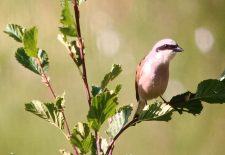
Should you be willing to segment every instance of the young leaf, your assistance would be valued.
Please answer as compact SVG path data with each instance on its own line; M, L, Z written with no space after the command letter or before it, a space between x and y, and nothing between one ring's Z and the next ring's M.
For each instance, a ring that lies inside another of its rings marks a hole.
M61 17L60 22L62 25L62 27L59 27L61 33L65 36L71 36L73 37L77 35L77 31L76 31L74 19L70 11L70 9L68 0L62 0L62 6Z
M203 101L210 103L225 103L225 83L222 81L221 81L214 79L208 79L210 80L205 80L201 82L198 86L196 94L195 99Z
M105 89L109 82L115 79L122 71L121 65L115 64L114 63L110 72L106 74L102 82L101 83L101 88L104 89Z
M43 103L39 101L35 100L31 101L33 102L27 103L25 105L25 110L30 112L38 116L43 119L47 120L50 123L54 125L60 129L63 130L64 128L64 118L60 109L59 110L55 103ZM61 100L61 104L63 103ZM60 104L59 102L58 104Z
M128 105L126 106L125 106L119 109L119 111L112 117L111 118L109 125L109 127L106 132L111 138L114 138L119 132L126 124L128 122L128 118L129 118L133 109L132 106Z
M80 50L75 41L73 41L68 45L70 45L69 48L71 52L75 55L76 64L79 68L81 66L82 62L80 54Z
M80 55L80 50L77 46L75 42L75 41L70 42L66 41L66 37L63 35L59 34L57 38L58 38L59 41L66 47L69 52L72 52L69 54L72 54L75 59L74 59L76 64L78 68L81 66L82 62Z
M41 71L40 67L42 67L43 71L46 72L48 71L49 63L47 52L41 49L38 49L38 55L37 55L39 60L40 60L41 65L40 63L40 65L42 66L38 66L38 70L40 74L41 72Z
M92 98L92 102L91 107L88 113L87 117L89 122L91 126L94 130L98 131L105 120L114 115L116 111L116 106L118 103L118 101L117 94L113 93L110 93L108 90L97 95Z
M163 103L155 102L155 103L148 105L145 106L145 107L139 115L138 118L141 121L167 121L171 120L172 112L173 112L173 108L169 105Z
M25 51L27 55L33 57L37 57L38 50L37 49L37 35L38 31L36 27L34 27L30 29L26 31L25 31L23 40L24 48Z
M42 65L43 70L46 71L48 70L48 63L49 65L47 53L44 50L40 49L38 51L38 57L41 62L41 67L37 62L37 58L31 57L27 55L24 49L25 48L18 48L15 54L15 56L18 62L24 66L26 68L39 75L43 74L42 73L41 68Z
M94 141L93 137L94 138L90 131L90 129L88 125L89 124L84 123L80 123L80 121L75 127L73 130L73 132L70 139L72 144L76 145L79 149L81 153L82 154L86 154L91 151L91 149Z
M9 36L13 38L17 41L22 43L23 39L24 31L25 33L26 29L21 27L21 26L14 24L7 24L6 28L4 32L8 34Z
M181 112L187 112L193 114L193 115L200 114L201 110L202 112L203 107L200 100L195 99L195 94L194 94L190 92L188 92L175 96L170 100L169 105L171 106L181 114L183 113Z
M122 88L122 85L120 84L118 84L115 89L114 92L114 93L118 94Z
M28 56L25 51L24 48L20 47L22 48L18 48L15 54L15 56L18 62L24 66L26 68L34 72L35 73L40 75L40 74L37 69L37 65L38 66L34 58Z

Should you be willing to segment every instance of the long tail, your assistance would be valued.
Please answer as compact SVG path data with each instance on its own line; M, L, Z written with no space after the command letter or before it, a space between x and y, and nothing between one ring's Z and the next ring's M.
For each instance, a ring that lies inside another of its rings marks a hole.
M138 117L140 113L143 109L145 106L146 104L147 106L147 101L145 100L139 100L138 102L138 106L135 113L134 118L137 118Z

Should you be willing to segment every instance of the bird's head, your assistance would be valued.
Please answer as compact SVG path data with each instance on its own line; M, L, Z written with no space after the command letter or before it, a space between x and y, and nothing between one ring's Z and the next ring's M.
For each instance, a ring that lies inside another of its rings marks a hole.
M162 63L166 63L170 62L171 59L175 56L177 52L181 52L184 50L176 43L177 42L171 39L164 39L159 41L154 45L154 46L152 50L153 54L155 55L156 59L160 60Z

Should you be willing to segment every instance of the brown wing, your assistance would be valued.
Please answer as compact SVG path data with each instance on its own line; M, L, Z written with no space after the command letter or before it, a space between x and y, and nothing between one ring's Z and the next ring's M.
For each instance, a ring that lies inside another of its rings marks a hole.
M138 87L138 83L141 73L141 69L143 66L145 62L145 59L146 55L137 66L136 69L135 83L136 97L137 101L139 101L140 97L139 98Z

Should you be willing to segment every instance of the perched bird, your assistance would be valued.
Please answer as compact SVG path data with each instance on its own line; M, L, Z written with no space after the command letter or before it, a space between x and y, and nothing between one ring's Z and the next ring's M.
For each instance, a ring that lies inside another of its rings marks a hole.
M134 117L138 117L139 113L143 110L144 106L147 104L147 100L150 100L159 97L159 96L165 101L161 96L165 91L167 87L169 76L169 65L171 60L173 59L177 52L182 52L183 50L174 40L170 39L163 39L156 43L148 55L144 57L137 67L136 70L135 84L136 94L136 98L138 102L138 106Z

